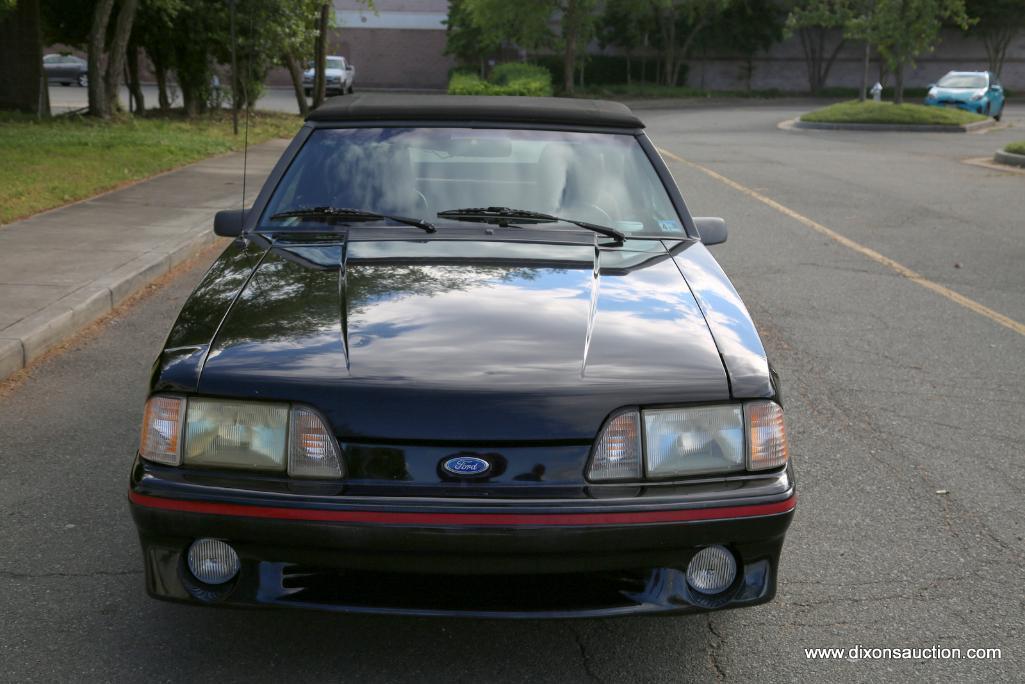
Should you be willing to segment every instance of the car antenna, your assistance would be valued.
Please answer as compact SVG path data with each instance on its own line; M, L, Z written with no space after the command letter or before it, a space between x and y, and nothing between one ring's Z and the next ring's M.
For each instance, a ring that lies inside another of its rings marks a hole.
M251 104L249 100L248 86L248 82L252 77L253 24L253 14L250 10L249 17L249 39L250 43L246 55L246 65L247 83L242 85L244 103L246 108L243 137L243 168L242 191L242 208L241 217L242 225L240 228L244 229L245 221L245 202L247 171L248 138L248 134L250 123L250 116Z
M229 0L230 22L231 32L233 95L232 99L233 121L234 131L237 135L237 96L235 92L235 86L241 88L245 107L245 116L243 134L243 170L239 235L244 229L245 223L247 167L248 145L248 134L250 119L250 104L248 98L247 83L237 77L237 64L235 55L237 47L237 37L235 31L235 9L237 0ZM253 43L253 20L252 15L250 11L249 22L249 49L246 54L246 69L247 79L251 78L252 68L251 52Z

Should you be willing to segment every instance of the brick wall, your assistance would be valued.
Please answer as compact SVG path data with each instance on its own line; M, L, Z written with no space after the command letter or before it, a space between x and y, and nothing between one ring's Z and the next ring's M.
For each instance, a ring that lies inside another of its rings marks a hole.
M918 59L916 68L905 69L905 86L922 87L934 82L949 70L985 70L987 66L986 54L981 43L965 36L958 31L944 31L942 41L935 51ZM758 57L754 62L752 85L753 89L808 90L807 73L799 42L796 37L773 46L767 54ZM746 66L743 60L722 56L691 60L688 75L688 85L710 89L737 90L746 88ZM838 56L829 76L828 85L839 87L860 87L863 69L863 43L848 43ZM1005 86L1020 93L1025 91L1025 35L1020 35L1008 51L1001 77ZM869 71L870 83L874 83L880 75L878 58L874 56ZM884 79L884 86L893 85L892 76Z

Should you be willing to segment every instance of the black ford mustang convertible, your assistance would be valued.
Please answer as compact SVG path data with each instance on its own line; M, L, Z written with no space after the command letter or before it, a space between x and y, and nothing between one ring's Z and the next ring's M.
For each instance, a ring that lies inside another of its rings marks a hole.
M128 496L141 539L148 593L155 597L198 605L289 606L356 612L523 617L559 617L682 612L756 605L775 596L780 551L796 502L778 385L748 311L706 246L726 239L721 219L692 218L668 170L630 109L610 102L499 97L393 96L372 94L336 98L313 112L271 174L251 209L218 213L215 231L234 238L186 302L155 364Z

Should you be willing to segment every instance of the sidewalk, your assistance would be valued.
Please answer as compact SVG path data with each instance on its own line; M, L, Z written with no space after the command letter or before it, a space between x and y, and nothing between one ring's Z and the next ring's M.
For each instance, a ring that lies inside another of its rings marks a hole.
M0 228L0 381L110 311L129 296L217 239L212 230L214 212L241 206L242 153L233 153L205 160L104 195L50 211ZM288 141L274 140L248 149L247 203L253 199Z

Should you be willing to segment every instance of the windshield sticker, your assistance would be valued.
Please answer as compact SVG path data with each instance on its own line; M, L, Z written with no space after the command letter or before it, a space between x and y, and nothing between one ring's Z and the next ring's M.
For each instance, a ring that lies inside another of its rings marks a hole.
M676 233L683 232L680 223L674 219L666 219L657 221L661 232Z

